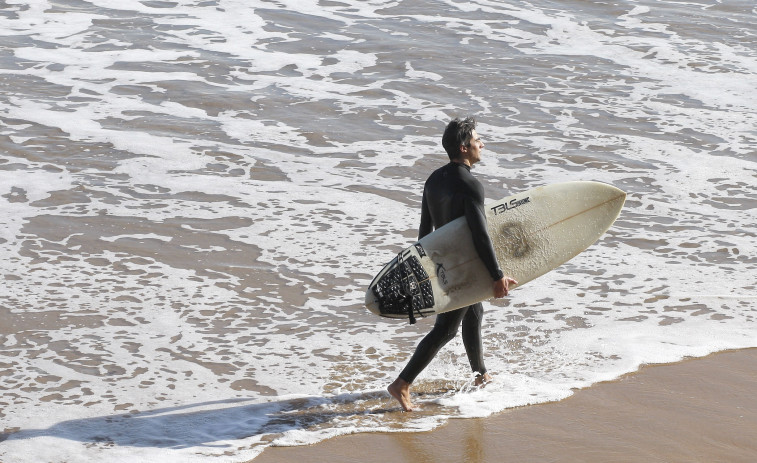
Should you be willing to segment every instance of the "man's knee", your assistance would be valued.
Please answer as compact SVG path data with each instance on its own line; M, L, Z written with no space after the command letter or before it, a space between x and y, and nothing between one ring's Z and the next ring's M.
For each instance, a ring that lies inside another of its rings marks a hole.
M441 314L437 318L436 322L432 330L439 341L443 345L454 339L458 332L462 320L465 318L467 310L465 309L458 309L458 310Z
M443 344L445 344L445 345L451 341L455 338L458 332L458 328L457 326L453 326L448 329L442 334L442 338L441 339Z

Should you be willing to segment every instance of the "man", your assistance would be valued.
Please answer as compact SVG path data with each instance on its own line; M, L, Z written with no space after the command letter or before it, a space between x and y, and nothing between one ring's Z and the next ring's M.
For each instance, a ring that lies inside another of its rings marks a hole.
M470 173L471 166L481 160L481 152L484 146L475 129L476 121L470 117L462 120L457 117L448 124L442 138L442 144L450 159L450 163L434 171L425 183L422 201L422 211L419 232L419 239L458 217L465 216L469 225L476 250L488 270L493 282L493 291L496 298L507 297L510 284L518 284L513 278L505 277L499 267L487 229L484 207L484 188ZM422 340L405 368L387 390L400 404L405 411L412 411L414 407L410 395L410 387L415 378L431 361L442 347L454 338L461 323L463 341L472 370L477 373L475 384L481 386L492 379L484 365L481 332L483 309L481 302L473 305L438 315L433 328Z

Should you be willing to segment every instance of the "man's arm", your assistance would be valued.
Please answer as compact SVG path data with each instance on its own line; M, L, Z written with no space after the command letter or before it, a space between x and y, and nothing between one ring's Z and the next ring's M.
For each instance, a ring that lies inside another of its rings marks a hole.
M422 199L422 205L421 218L418 235L419 235L418 239L421 239L433 231L433 223L429 207L427 202L425 190L424 188L424 193Z
M495 253L486 226L486 219L482 203L479 208L475 201L471 201L470 207L466 206L466 218L472 233L474 244L479 255L486 266L493 280L493 293L495 298L501 298L507 296L511 285L517 285L517 281L504 275L497 262Z
M483 187L478 183L477 188L472 188L465 200L465 216L471 232L475 249L485 265L490 275L494 281L502 279L504 275L498 264L495 253L487 228L487 224L484 209Z

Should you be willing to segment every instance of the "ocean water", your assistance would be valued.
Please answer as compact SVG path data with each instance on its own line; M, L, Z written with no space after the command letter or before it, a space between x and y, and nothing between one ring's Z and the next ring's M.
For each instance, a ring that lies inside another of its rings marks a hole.
M665 363L722 350L757 346L757 11L752 0L567 1L183 0L5 0L0 11L0 462L249 461L270 445L303 445L341 434L371 431L410 432L433 429L454 417L486 416L514 407L563 399L575 390L631 372L646 363ZM474 171L492 200L546 183L575 180L610 182L629 194L619 220L598 243L567 264L487 306L484 330L487 365L496 382L475 390L460 339L449 344L414 384L420 413L404 414L383 390L399 372L434 319L413 324L374 317L362 305L366 285L386 261L416 238L423 181L447 159L440 146L441 132L450 117L476 115L486 150Z

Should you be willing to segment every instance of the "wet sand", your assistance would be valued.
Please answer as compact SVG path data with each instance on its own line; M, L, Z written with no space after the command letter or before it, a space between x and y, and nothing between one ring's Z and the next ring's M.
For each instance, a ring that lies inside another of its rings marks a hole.
M517 408L485 419L457 419L431 432L362 434L339 437L310 446L268 448L254 463L351 462L406 462L410 463L479 462L757 462L757 348L717 353L701 359L688 359L676 364L646 366L636 373L582 390L560 402Z

